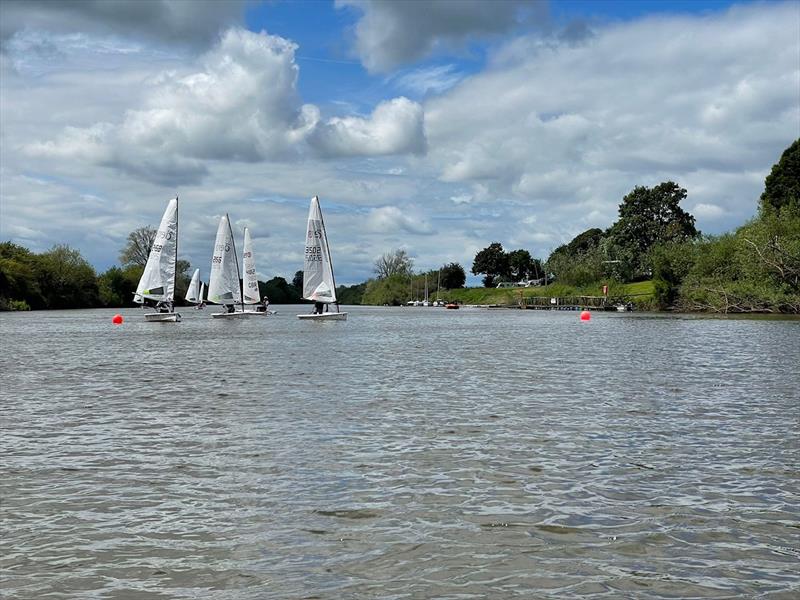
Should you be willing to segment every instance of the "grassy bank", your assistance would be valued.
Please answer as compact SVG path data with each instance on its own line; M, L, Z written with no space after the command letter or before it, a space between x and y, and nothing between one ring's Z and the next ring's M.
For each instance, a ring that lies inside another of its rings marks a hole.
M521 294L524 298L537 296L548 297L602 296L602 283L587 286L578 287L556 284L541 287L519 288L465 288L449 290L442 290L439 296L448 301L455 301L465 304L516 304L519 300ZM627 284L608 282L609 290L609 302L633 302L640 310L651 309L654 305L654 286L652 281L644 281Z

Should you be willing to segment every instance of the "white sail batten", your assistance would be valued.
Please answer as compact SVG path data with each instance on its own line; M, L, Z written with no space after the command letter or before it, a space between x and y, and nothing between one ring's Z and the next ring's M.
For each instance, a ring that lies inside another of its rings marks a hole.
M220 304L241 304L241 295L237 261L232 232L228 217L224 215L220 220L214 247L208 291L208 300L213 303Z
M189 285L187 291L185 298L187 302L196 303L201 303L200 295L199 268L194 271Z
M251 237L248 228L245 226L244 233L243 260L243 291L245 304L255 304L260 302L260 297Z
M311 201L308 218L304 265L303 290L303 297L308 300L325 303L333 303L337 301L332 267L327 238L318 198L314 196Z
M177 214L178 202L176 197L170 201L163 216L154 241L143 273L135 293L135 301L146 299L170 302L174 300L174 292L177 245Z

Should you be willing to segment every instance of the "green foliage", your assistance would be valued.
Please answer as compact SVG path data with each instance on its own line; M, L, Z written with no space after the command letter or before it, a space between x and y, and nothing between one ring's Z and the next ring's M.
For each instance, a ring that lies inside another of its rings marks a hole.
M442 289L452 289L464 287L466 280L466 275L463 267L457 263L449 263L442 266L440 270L441 278L440 280Z
M300 293L295 287L291 285L282 277L277 276L265 282L259 281L259 291L262 298L266 295L269 298L270 304L289 304L302 302L302 298Z
M609 260L619 260L623 270L635 277L649 274L651 270L650 250L656 245L683 241L696 237L698 233L694 226L695 218L678 205L688 194L674 182L669 181L660 184L651 189L643 186L638 186L624 197L619 207L619 219L610 229L608 233L609 243L604 247Z
M298 295L302 295L304 272L303 270L297 270L292 280L292 285L297 291Z
M366 286L361 303L371 305L387 305L398 306L405 303L408 298L409 292L409 278L404 275L397 274L381 279L373 279L366 282Z
M760 199L762 212L781 209L785 207L800 207L800 139L794 141L782 154L778 162L773 167L765 182L765 188Z
M61 309L83 307L95 307L100 305L100 300L95 271L79 252L65 245L56 245L50 250L38 256L35 268L35 275L47 308L54 309Z
M97 281L98 285L100 300L103 306L108 307L133 306L133 295L136 289L136 282L129 279L123 270L116 266L110 268L99 276Z
M359 284L348 286L338 286L336 290L337 297L340 304L354 305L358 305L362 304L362 298L365 292L367 285L367 281Z
M601 244L603 240L603 233L601 229L594 228L583 232L577 236L569 243L558 247L552 252L545 265L546 272L555 276L555 280L568 285L583 286L599 281L603 276L603 254L601 250Z
M506 278L510 278L510 268L508 256L500 243L494 242L487 247L477 253L475 257L471 271L475 275L484 274L483 283L485 287L493 287L496 279Z

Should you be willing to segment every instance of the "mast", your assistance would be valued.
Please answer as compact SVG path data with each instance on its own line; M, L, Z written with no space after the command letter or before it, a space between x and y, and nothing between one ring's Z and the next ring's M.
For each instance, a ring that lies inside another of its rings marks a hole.
M325 235L325 247L327 255L328 262L330 266L332 282L333 282L333 293L336 294L336 286L332 260L330 253L328 240L327 237L327 232L326 228L324 224L324 218L320 207L320 219L324 237ZM341 311L339 309L338 296L335 304L337 309L337 313ZM316 197L319 204L319 199L317 195Z
M229 216L226 212L226 220L228 221L230 237L234 253L234 261L236 265L237 271L237 277L238 285L240 289L240 304L243 313L244 311L244 304L243 299L244 295L242 286L243 282L240 271L238 261L238 256L236 252L235 244L235 240L233 235L232 228Z
M178 232L179 222L179 204L178 200L179 196L176 193L176 232L175 255L175 266L173 276L173 291L172 308L172 312L174 312L174 308L175 298L177 287L177 273L178 251Z

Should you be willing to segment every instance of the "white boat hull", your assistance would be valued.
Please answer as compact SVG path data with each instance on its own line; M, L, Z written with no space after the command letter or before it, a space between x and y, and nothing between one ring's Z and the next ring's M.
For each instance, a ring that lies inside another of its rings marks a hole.
M343 312L337 313L308 314L297 315L298 319L303 319L319 321L331 321L335 320L339 321L343 321L347 319L347 314L349 313Z
M170 313L151 313L145 314L145 322L181 322L181 315L178 313L172 312Z
M271 312L241 311L238 311L230 313L212 313L212 318L240 319L244 318L259 317L264 317L274 313Z

